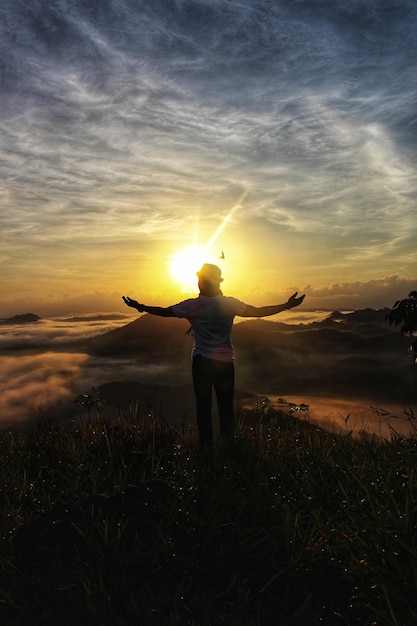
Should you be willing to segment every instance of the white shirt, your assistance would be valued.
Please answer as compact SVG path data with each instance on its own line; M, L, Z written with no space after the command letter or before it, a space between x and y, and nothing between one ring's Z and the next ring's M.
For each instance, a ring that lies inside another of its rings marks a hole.
M192 356L200 355L204 357L229 362L234 360L233 348L231 342L231 335L234 316L243 314L247 305L235 298L221 295L212 297L200 295L196 298L185 300L173 306L173 310L177 318L186 318L192 326L194 335L194 344Z

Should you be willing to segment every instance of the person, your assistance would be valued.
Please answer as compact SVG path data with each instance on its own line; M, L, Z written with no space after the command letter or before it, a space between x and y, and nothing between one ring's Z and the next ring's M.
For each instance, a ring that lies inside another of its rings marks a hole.
M122 297L126 305L139 311L158 316L184 318L189 321L194 338L192 353L192 376L196 406L196 414L200 448L211 448L213 441L212 408L212 389L215 389L220 422L220 431L223 438L229 442L234 436L234 413L233 406L235 373L233 347L231 341L231 335L234 317L264 317L274 315L300 305L304 301L305 294L297 298L297 291L284 304L257 307L245 303L233 297L224 296L220 288L222 279L220 267L206 262L197 273L198 279L199 297L188 299L168 307L148 306L126 296Z

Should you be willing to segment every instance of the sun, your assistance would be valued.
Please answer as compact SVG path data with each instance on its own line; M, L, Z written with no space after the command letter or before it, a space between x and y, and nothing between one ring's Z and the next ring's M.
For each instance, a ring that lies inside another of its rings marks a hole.
M206 250L198 245L192 245L181 249L172 257L169 263L169 270L172 277L181 287L184 291L195 290L197 285L197 280L196 273L205 262L209 262Z

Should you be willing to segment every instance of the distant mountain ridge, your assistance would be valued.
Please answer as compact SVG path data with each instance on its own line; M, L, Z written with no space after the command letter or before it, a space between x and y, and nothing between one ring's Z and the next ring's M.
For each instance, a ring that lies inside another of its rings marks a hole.
M1 325L18 324L23 324L32 323L42 320L39 316L32 313L28 313L24 314L16 315L0 322Z
M370 308L366 308L364 309L357 310L347 313L343 313L338 311L334 311L325 319L329 320L329 319L337 321L345 321L358 324L374 324L381 325L388 328L388 324L386 318L391 309L387 308L375 310Z
M405 400L409 397L415 397L416 370L407 356L408 339L393 331L385 321L386 311L366 309L349 314L333 313L321 322L292 325L265 319L253 319L236 323L233 330L232 339L236 355L236 386L256 394L342 394L364 398ZM150 366L163 363L165 367L164 381L171 385L183 383L185 373L189 373L192 339L185 334L189 326L187 321L174 318L161 318L145 314L125 326L85 341L82 350L97 357L134 358Z

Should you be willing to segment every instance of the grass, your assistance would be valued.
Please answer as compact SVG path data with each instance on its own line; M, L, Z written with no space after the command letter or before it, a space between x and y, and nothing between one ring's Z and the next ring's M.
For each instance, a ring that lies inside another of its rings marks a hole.
M168 427L151 416L148 421L134 413L110 422L100 415L64 425L44 415L21 429L0 434L1 478L0 623L10 626L88 625L95 626L137 625L250 626L378 625L407 626L417 621L417 495L416 490L417 438L403 438L394 433L390 442L370 436L335 435L269 406L265 413L241 415L233 447L216 443L213 456L200 454L192 436L182 428Z

